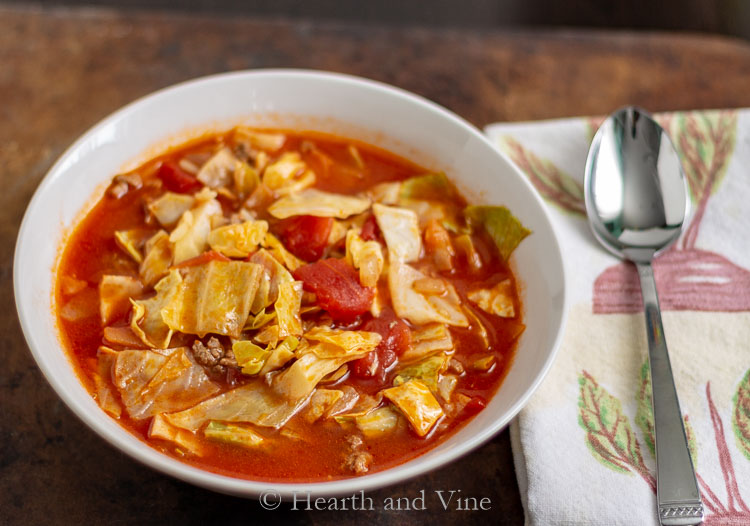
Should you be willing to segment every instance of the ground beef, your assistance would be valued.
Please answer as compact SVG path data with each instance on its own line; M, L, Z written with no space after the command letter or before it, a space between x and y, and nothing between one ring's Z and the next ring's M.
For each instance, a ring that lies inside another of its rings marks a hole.
M217 375L226 374L229 368L237 368L238 366L235 357L231 348L225 349L219 340L215 337L211 337L206 344L197 339L192 346L193 355L197 363L203 366L210 373Z
M346 436L346 440L349 445L349 451L347 454L344 464L344 468L351 471L356 474L362 474L367 472L373 460L372 455L364 449L365 447L364 442L360 436L355 434Z

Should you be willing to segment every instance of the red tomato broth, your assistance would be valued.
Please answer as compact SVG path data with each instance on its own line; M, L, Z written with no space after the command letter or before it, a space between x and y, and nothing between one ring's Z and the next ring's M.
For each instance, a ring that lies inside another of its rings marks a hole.
M169 442L148 438L149 421L134 421L124 409L118 421L124 428L150 446L178 459L211 472L247 479L284 482L314 482L352 477L342 467L347 450L344 439L352 431L331 419L309 424L303 418L304 409L284 426L304 438L298 440L282 436L278 430L253 427L259 434L270 438L262 448L250 449L204 440L204 454L200 457L182 453ZM160 226L144 222L143 199L162 194L156 173L160 162L182 158L204 161L218 143L231 142L231 132L205 137L174 149L144 164L133 172L143 175L144 185L119 199L105 195L73 230L63 250L57 274L56 303L63 306L68 299L61 287L60 277L69 276L85 281L95 291L102 274L138 275L138 266L114 243L114 231L141 227L156 232ZM353 194L381 182L401 180L427 172L410 162L371 146L336 137L310 132L298 133L285 131L287 140L280 152L301 149L303 144L312 142L319 153L303 152L303 158L316 172L315 189ZM488 315L475 306L473 310L488 331L491 346L487 350L481 337L474 330L450 327L457 356L464 358L467 373L459 376L456 391L472 397L478 396L489 402L507 373L515 351L515 343L523 327L517 295L514 299L517 316L511 320ZM375 457L370 472L378 472L414 459L450 437L474 415L468 411L447 422L444 416L424 438L418 437L410 428L401 428L389 435L366 440L367 450ZM80 379L93 395L97 350L104 343L102 326L98 313L98 294L93 294L87 310L96 314L77 321L67 321L58 314L61 339L75 366ZM515 279L508 266L489 249L491 241L481 234L477 240L477 249L487 262L481 272L473 273L459 262L453 274L442 273L456 288L464 303L469 286L490 285L510 278L516 291ZM369 395L391 385L396 374L393 366L386 373L384 382L377 378L362 378L350 373L337 383L325 388L348 384ZM488 372L470 371L471 356L489 354L495 355L496 363ZM349 150L349 144L355 144L365 168L358 167ZM358 319L362 326L373 317L368 313ZM126 326L129 320L125 317L110 325Z

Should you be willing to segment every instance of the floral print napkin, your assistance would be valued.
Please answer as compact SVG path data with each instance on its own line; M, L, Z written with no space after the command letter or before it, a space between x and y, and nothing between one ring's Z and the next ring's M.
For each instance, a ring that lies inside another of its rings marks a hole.
M514 457L528 525L657 525L653 423L645 326L636 268L604 252L589 232L584 209L582 183L588 147L602 117L538 122L489 125L485 133L517 165L546 200L559 233L569 270L570 314L562 347L550 374L511 427ZM680 155L692 195L692 219L680 240L656 260L654 266L672 365L706 514L705 525L750 525L750 109L659 114L655 116L670 135Z

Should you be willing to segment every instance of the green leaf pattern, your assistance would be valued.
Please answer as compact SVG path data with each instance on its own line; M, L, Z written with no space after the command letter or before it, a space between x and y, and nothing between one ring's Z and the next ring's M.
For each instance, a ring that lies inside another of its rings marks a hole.
M620 401L607 392L588 372L583 371L579 378L579 424L586 432L587 445L594 457L604 465L615 471L623 473L642 472L646 470L641 453L639 444L628 420L623 413Z
M750 370L748 370L742 380L734 397L733 419L733 427L738 447L749 460L750 458Z

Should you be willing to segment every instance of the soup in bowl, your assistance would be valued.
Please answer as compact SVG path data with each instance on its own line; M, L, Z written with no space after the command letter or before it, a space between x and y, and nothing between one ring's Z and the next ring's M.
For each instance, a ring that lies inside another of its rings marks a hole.
M370 489L421 473L455 458L491 437L517 412L546 372L558 343L565 312L563 265L553 228L535 191L477 131L450 113L418 97L370 81L314 72L262 71L208 77L159 92L121 110L84 135L53 167L30 204L18 240L15 283L20 319L34 356L55 390L87 424L123 450L157 469L212 489L240 495L256 495L271 485L287 497L301 490L323 495Z

